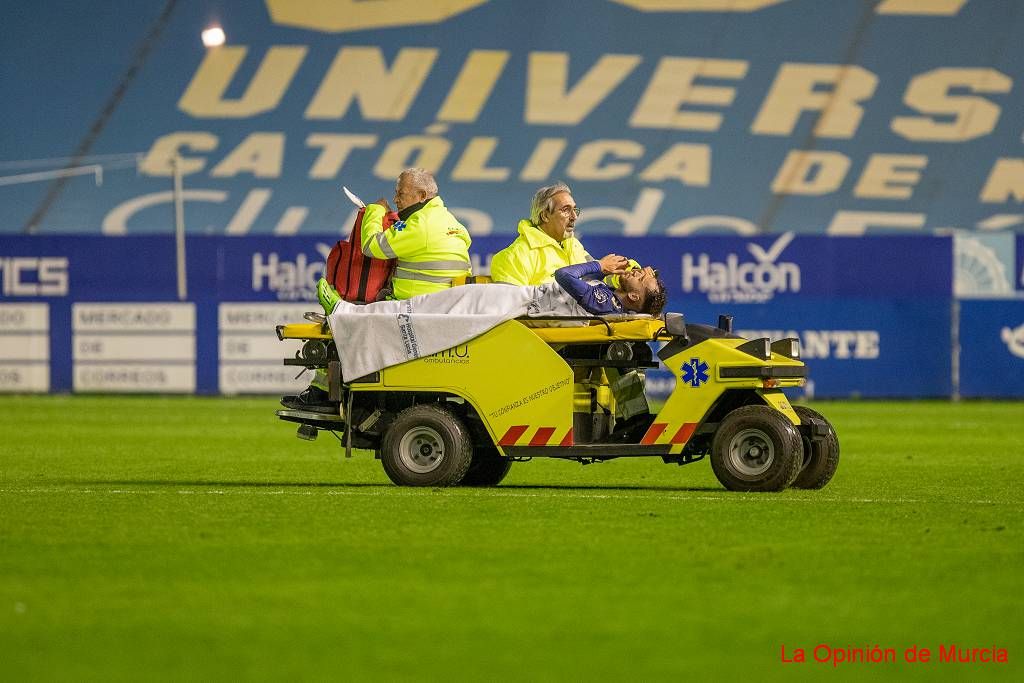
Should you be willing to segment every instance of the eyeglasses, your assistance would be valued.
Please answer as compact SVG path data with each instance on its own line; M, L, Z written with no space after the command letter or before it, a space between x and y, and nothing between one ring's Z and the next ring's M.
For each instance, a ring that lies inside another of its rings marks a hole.
M582 210L578 207L565 206L558 210L558 211L562 216L568 218L573 214L577 217L581 216Z

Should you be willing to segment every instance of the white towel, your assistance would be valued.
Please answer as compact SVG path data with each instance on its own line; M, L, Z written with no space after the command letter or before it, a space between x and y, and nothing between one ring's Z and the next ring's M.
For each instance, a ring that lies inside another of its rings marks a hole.
M590 315L555 283L534 286L517 286L492 284L459 286L435 293L398 301L386 301L358 306L344 301L338 303L328 320L339 354L345 380L355 379L394 365L442 351L467 342L505 321L522 316L585 316Z

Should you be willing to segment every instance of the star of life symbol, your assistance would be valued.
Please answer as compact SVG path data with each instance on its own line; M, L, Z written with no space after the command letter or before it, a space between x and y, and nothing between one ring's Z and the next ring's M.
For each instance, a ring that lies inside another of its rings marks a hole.
M691 359L682 366L682 381L694 388L698 387L703 383L709 381L708 371L709 367L707 363L695 357Z

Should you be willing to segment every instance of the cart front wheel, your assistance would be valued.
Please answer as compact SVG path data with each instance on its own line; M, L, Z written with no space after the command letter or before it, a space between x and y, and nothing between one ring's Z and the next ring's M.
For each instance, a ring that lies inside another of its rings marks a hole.
M711 464L716 476L726 489L736 491L782 491L795 479L802 463L802 441L796 428L784 414L768 406L755 405L738 408L727 415L718 428L712 443Z

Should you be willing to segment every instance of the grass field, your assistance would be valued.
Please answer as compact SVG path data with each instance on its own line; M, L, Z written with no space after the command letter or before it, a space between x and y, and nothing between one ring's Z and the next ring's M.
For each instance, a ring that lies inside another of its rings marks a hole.
M0 679L212 679L237 678L667 680L691 675L719 678L1017 679L1024 677L1024 403L815 403L835 423L843 447L839 472L828 489L740 495L722 490L706 461L680 467L642 458L590 465L538 460L517 465L498 489L402 489L392 486L368 452L347 460L328 434L313 444L294 439L294 428L273 418L275 399L8 397L0 399ZM812 649L821 643L833 648L894 647L897 664L815 664ZM1007 649L1008 664L938 662L938 645ZM932 648L932 663L904 663L905 647ZM782 663L781 647L806 649L807 664Z

